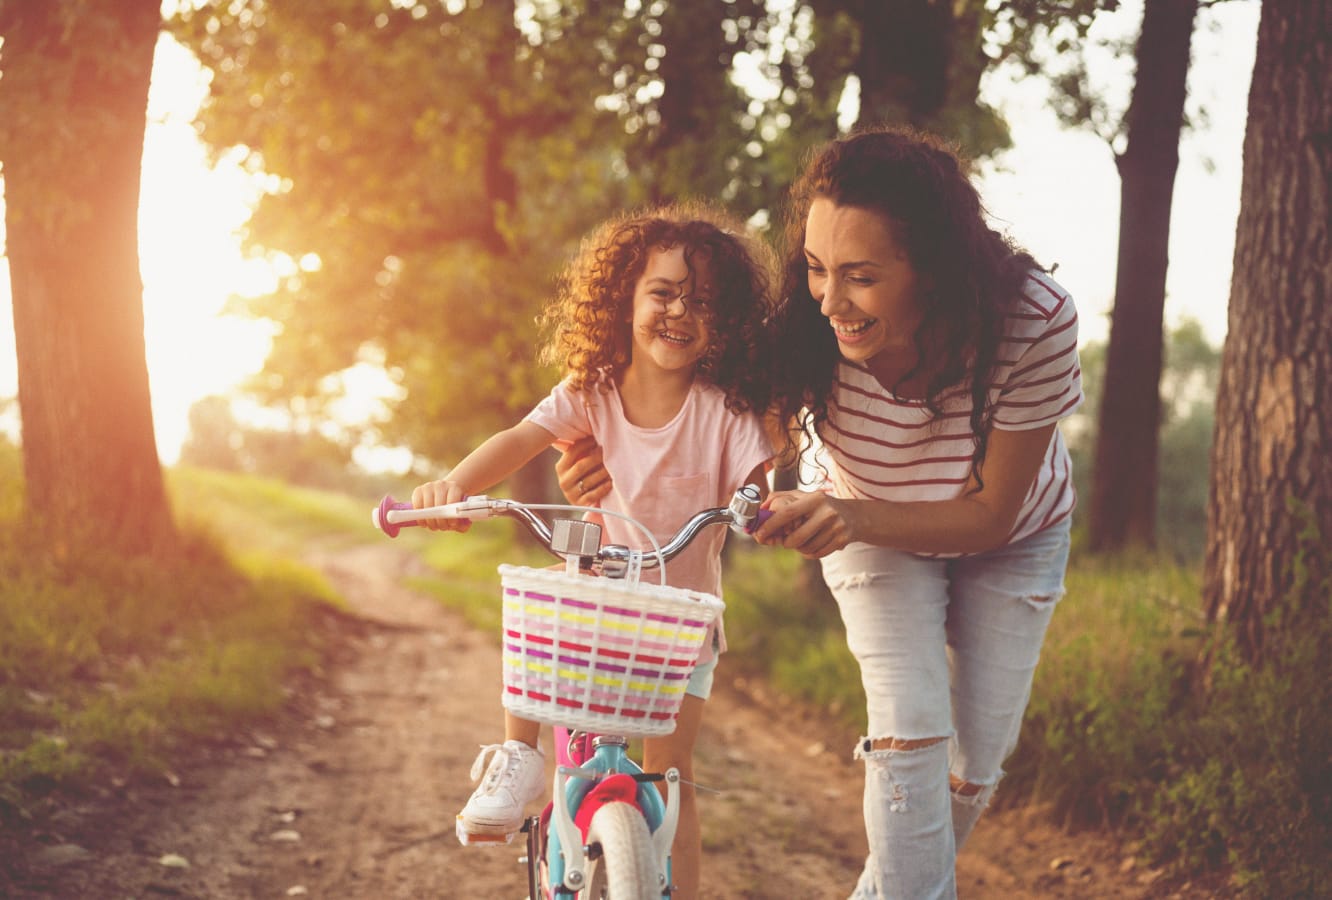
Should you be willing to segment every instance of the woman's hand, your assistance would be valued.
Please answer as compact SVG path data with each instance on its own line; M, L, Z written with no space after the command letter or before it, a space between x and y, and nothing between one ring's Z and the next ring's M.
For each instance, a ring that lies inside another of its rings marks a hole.
M412 495L413 508L419 509L453 503L466 499L467 494L458 483L446 480L436 480L421 485L414 489ZM466 532L471 526L471 519L435 519L421 520L420 524L433 531L449 531Z
M555 468L559 486L566 499L573 505L594 506L611 491L612 483L608 471L604 468L602 450L590 435L575 442L562 452Z
M753 535L759 543L792 549L809 558L820 558L843 548L855 539L855 526L851 516L854 505L822 492L785 491L772 494L762 506L774 513Z

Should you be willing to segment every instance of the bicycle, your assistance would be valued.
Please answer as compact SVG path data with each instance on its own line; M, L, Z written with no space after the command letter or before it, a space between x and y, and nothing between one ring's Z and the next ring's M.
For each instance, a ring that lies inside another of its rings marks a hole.
M725 609L719 597L665 585L664 567L706 527L724 524L739 532L752 532L766 517L757 487L748 484L735 492L729 505L699 511L663 546L640 524L654 549L640 552L621 545L600 546L601 526L585 520L555 517L548 525L538 509L614 515L599 509L474 496L457 503L417 510L386 495L372 514L373 525L390 537L427 519L515 517L551 553L565 562L563 571L506 565L499 566L503 593L503 703L513 714L556 727L556 747L566 749L556 769L551 801L542 814L524 822L529 897L544 900L658 900L671 897L670 854L679 817L678 770L647 774L628 754L629 738L670 734L708 627ZM639 576L655 568L661 584L644 584ZM664 797L652 784L663 780L667 786ZM467 845L470 841L458 822L459 839Z

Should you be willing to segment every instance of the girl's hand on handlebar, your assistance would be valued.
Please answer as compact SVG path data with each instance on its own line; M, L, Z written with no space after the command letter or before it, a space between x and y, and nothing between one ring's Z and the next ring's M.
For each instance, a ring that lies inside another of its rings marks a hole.
M820 558L844 547L853 540L854 528L849 516L851 507L844 501L822 492L784 491L769 495L762 508L772 511L772 516L753 534L758 543L795 550L808 558Z
M570 504L581 506L594 506L610 492L612 485L610 475L604 467L601 447L590 436L578 440L562 452L555 468L560 489Z
M412 507L418 509L458 502L466 499L467 495L461 486L454 482L443 480L436 480L421 485L414 489L412 495ZM433 518L421 520L420 524L433 531L456 531L460 533L468 531L471 526L471 519L449 519Z

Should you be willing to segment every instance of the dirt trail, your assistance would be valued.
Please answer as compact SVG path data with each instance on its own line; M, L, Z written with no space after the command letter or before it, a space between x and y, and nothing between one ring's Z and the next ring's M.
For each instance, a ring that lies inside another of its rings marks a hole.
M317 560L358 613L335 626L343 646L325 678L294 690L289 711L273 729L205 750L173 779L109 788L105 796L65 810L23 852L18 883L0 887L14 897L185 898L520 898L526 893L519 848L460 848L453 835L452 817L471 791L467 773L480 744L495 740L502 724L498 707L499 658L493 637L472 631L455 615L400 585L415 562L389 544L343 552ZM861 767L849 759L852 735L834 734L811 713L794 712L722 677L710 703L696 763L699 780L725 792L700 798L705 838L705 897L844 899L853 887L865 850L860 809ZM1172 895L1151 887L1154 873L1127 864L1108 841L1062 834L1020 810L984 818L959 862L959 891L964 898L1134 898Z

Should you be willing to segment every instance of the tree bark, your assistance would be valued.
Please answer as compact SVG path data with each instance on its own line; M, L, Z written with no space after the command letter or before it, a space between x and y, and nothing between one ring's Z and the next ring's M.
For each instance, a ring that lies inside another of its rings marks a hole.
M148 89L160 19L159 0L101 0L95 3L31 3L11 16L5 36L2 109L10 121L3 148L9 261L11 274L28 515L47 543L71 553L88 541L134 556L170 548L175 536L155 444L143 334L142 285L138 264L138 205Z
M1127 119L1127 147L1117 161L1121 179L1121 211L1115 296L1099 420L1092 493L1089 545L1096 552L1155 547L1159 425L1161 416L1159 385L1162 367L1163 315L1172 199L1183 119L1191 40L1198 0L1147 0L1137 51L1137 74Z
M1249 105L1227 337L1223 351L1211 472L1204 598L1210 620L1235 626L1242 650L1251 660L1261 657L1266 614L1291 594L1299 609L1313 611L1320 596L1326 614L1329 543L1332 538L1332 270L1332 98L1327 89L1327 72L1332 70L1332 0L1287 0L1263 5Z

